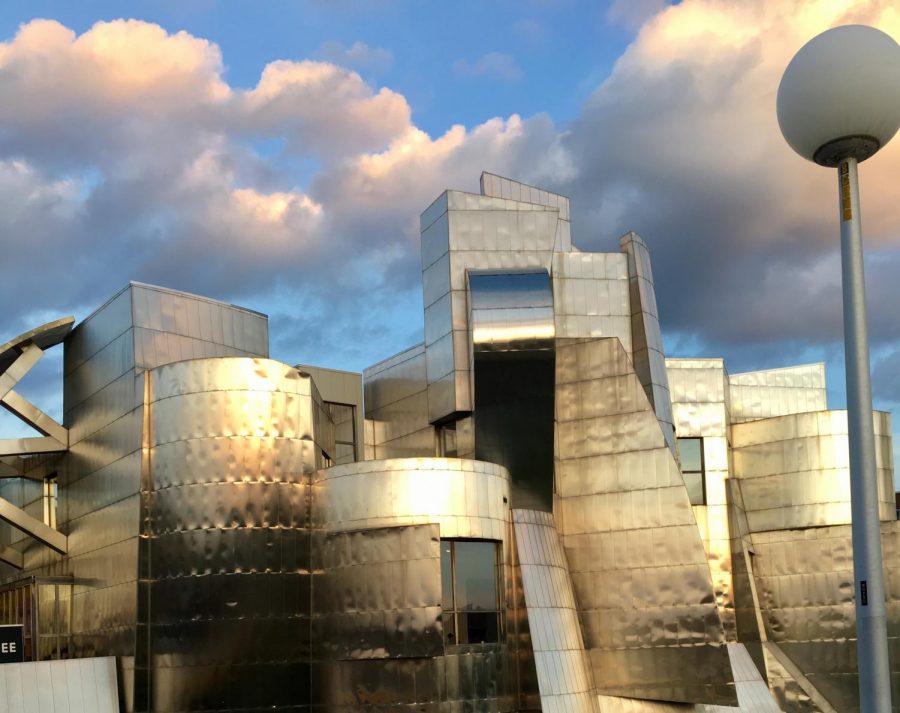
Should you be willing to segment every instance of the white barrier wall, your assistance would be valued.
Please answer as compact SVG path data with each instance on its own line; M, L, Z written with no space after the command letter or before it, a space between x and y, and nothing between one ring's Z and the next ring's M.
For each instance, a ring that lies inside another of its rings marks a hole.
M0 710L4 713L119 713L118 693L115 657L105 657L5 664L0 665Z

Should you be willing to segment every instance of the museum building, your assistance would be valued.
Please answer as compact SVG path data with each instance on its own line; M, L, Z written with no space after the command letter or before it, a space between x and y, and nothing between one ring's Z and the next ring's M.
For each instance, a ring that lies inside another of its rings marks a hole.
M648 246L633 232L622 236L618 253L585 253L572 246L568 198L484 172L480 194L446 190L421 215L424 341L357 374L270 360L267 316L237 306L159 287L132 282L78 325L71 316L50 322L0 345L0 403L42 435L0 440L0 623L20 627L26 663L0 665L0 710L26 713L102 710L84 702L103 691L116 710L138 713L305 711L697 713L852 713L858 710L846 412L827 408L824 364L730 374L721 358L671 359L664 354ZM894 707L900 712L900 532L893 485L890 415L876 412L875 427ZM62 424L22 397L14 387L49 348L64 347Z

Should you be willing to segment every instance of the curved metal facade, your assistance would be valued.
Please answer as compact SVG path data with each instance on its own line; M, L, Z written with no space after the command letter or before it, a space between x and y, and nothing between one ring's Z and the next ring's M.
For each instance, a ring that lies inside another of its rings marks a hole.
M441 458L414 458L370 461L329 468L318 473L314 484L316 561L324 573L325 587L314 586L314 630L329 638L328 646L338 649L325 664L324 702L329 711L429 710L519 711L515 665L516 639L509 623L513 618L512 563L508 472L500 466L483 462ZM441 564L438 548L441 539L484 540L498 542L503 622L498 643L449 645L443 633Z
M312 474L323 464L322 452L333 453L332 444L317 442L320 402L312 381L286 365L266 359L219 358L182 361L146 373L141 509L140 571L136 657L135 711L237 710L248 707L285 708L309 699L312 682L310 646L310 595L313 573L310 558L310 490Z
M266 316L204 298L133 282L70 332L71 317L26 333L0 347L0 401L45 435L35 439L0 439L0 623L27 623L28 650L35 659L116 655L126 711L168 713L267 711L587 712L852 713L858 710L845 414L827 410L823 364L729 375L722 359L665 359L648 246L633 232L621 237L619 253L582 253L572 247L568 198L486 173L479 194L446 191L421 215L424 342L357 374L270 361ZM900 690L900 527L894 517L890 415L876 414L893 687ZM63 423L56 423L13 389L44 350L61 341L65 347Z
M850 524L850 477L846 411L819 411L785 415L732 425L732 443L735 475L739 478L749 525L754 532ZM876 412L874 417L880 517L883 521L896 518L893 493L892 452L890 419L887 414Z

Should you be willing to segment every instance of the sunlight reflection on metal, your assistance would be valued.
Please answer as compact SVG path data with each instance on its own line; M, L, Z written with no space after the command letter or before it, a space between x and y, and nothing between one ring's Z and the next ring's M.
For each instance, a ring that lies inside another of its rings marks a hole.
M847 501L845 415L827 410L822 364L729 375L722 359L664 359L648 247L628 233L616 253L581 253L571 246L568 199L497 175L482 175L482 195L446 191L422 215L425 341L356 374L269 361L266 316L194 295L132 282L71 331L63 320L0 349L0 391L48 436L0 443L0 492L9 518L52 541L39 525L58 483L58 521L69 553L61 555L0 520L0 578L7 582L50 570L74 579L68 656L116 655L127 713L251 709L377 713L383 710L490 713L522 711L753 713L857 712ZM891 650L900 661L900 524L892 519L890 417L876 416ZM64 338L64 435L12 388L48 344Z

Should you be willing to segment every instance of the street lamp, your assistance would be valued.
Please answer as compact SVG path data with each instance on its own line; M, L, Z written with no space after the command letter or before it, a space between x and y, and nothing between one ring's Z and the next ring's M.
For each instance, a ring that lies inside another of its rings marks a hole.
M798 154L820 165L838 168L843 294L843 308L850 460L852 527L860 703L862 713L891 713L891 693L873 424L860 219L857 164L873 155L891 139L900 125L900 47L890 36L870 26L848 25L825 31L802 47L785 70L777 95L777 118L785 139Z

